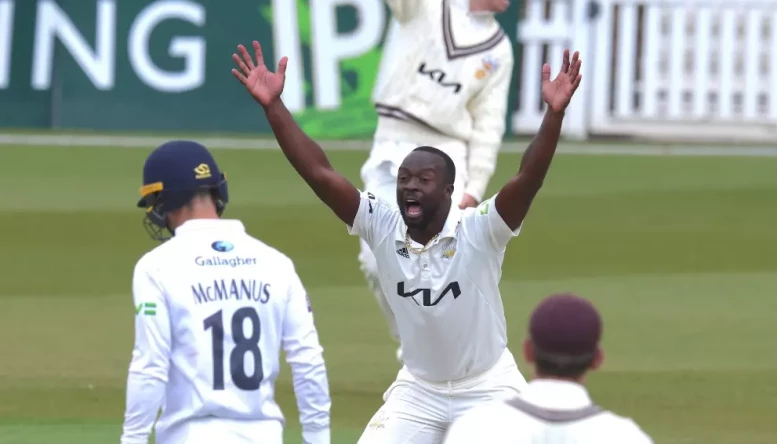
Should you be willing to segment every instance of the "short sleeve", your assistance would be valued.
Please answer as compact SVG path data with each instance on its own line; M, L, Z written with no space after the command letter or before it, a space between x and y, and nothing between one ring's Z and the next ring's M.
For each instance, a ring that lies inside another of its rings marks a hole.
M376 196L369 192L362 192L360 195L360 204L352 226L348 227L349 234L361 237L372 248L389 234L394 228L399 217L399 210Z
M504 220L498 212L495 206L496 195L483 202L476 209L468 209L462 217L462 229L465 235L473 244L499 252L504 251L509 241L520 233L521 227L519 227L514 231L509 228Z

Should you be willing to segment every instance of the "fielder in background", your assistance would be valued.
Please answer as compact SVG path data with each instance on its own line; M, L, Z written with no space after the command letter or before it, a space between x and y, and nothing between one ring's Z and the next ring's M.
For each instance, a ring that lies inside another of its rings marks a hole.
M494 403L474 408L460 417L449 430L444 444L469 444L481 442L498 444L652 444L652 440L631 420L607 411L593 403L583 383L586 374L599 368L604 360L600 344L602 325L599 313L589 301L573 295L563 294L548 297L537 306L530 318L528 338L524 341L523 352L526 360L534 369L534 378L518 397L505 403Z
M135 342L128 376L125 420L121 444L146 444L155 422L157 444L220 444L257 443L282 444L284 416L274 399L274 384L279 372L280 348L284 349L291 368L305 444L328 444L330 440L330 398L324 362L307 295L290 258L247 234L241 221L219 219L228 201L227 182L208 150L197 142L173 141L159 146L145 161L139 207L145 209L145 227L154 240L167 241L143 256L136 264L133 280L135 311ZM163 412L156 422L160 406Z
M385 0L392 12L394 28L383 56L374 98L379 120L370 154L361 170L363 189L390 203L396 203L396 187L398 168L406 156L418 146L433 146L445 152L454 162L457 171L452 199L461 209L477 206L483 198L496 165L497 155L505 129L509 88L513 66L513 47L493 15L509 7L509 0ZM358 259L367 282L387 320L391 336L398 341L396 322L380 285L375 256L363 238ZM402 355L400 346L398 358Z

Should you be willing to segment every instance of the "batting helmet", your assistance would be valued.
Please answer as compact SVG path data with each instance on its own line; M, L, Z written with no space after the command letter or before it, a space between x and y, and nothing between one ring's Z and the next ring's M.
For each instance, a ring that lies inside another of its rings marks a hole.
M143 170L143 184L140 189L141 198L136 205L145 209L144 226L151 237L159 241L165 241L175 234L168 224L168 213L184 206L201 190L210 190L214 198L218 215L222 214L228 201L228 193L226 177L219 169L211 153L201 144L191 141L176 140L168 142L155 149L146 159ZM166 229L171 235L164 234Z

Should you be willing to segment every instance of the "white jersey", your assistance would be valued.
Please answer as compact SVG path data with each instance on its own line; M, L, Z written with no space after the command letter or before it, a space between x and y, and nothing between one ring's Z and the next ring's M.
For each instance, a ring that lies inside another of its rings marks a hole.
M142 257L135 267L133 282L135 309L135 343L128 376L127 404L122 443L146 443L160 406L163 410L156 426L157 437L185 422L205 418L245 421L285 420L274 398L274 385L280 369L280 350L284 349L293 373L293 381L306 443L329 443L330 401L326 371L307 295L291 261L288 257L247 234L241 221L200 219L188 221L176 229L175 236Z
M407 369L417 378L433 382L456 380L484 372L496 364L506 347L507 341L505 316L499 288L504 253L508 241L521 230L511 231L494 207L493 197L477 207L461 211L457 205L452 205L443 229L438 238L427 251L419 255L407 250L405 242L406 227L398 208L368 193L362 193L360 206L349 233L362 237L375 255L381 287L395 319ZM413 248L422 248L418 243L412 243Z
M556 380L543 379L531 381L518 398L508 402L495 402L472 408L452 424L448 431L444 444L469 444L477 442L487 442L491 444L652 444L652 440L631 420L604 410L592 403L585 388L579 384Z
M466 144L468 155L468 179L465 192L479 199L483 198L489 180L495 169L497 153L505 130L509 89L514 63L512 44L492 15L481 16L470 13L467 0L386 0L394 19L382 61L374 95L375 106L379 116L375 139L381 139L437 145L441 136ZM395 125L397 120L410 124L403 126Z

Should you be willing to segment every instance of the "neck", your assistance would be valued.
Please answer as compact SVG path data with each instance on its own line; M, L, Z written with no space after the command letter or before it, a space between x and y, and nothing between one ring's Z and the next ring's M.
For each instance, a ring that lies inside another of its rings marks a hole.
M202 219L220 219L214 207L210 207L194 207L190 209L186 209L175 214L168 215L168 220L170 231L172 232L186 222L191 220Z
M442 231L444 224L433 223L423 228L408 228L408 234L410 238L414 241L419 243L425 245L436 235Z

